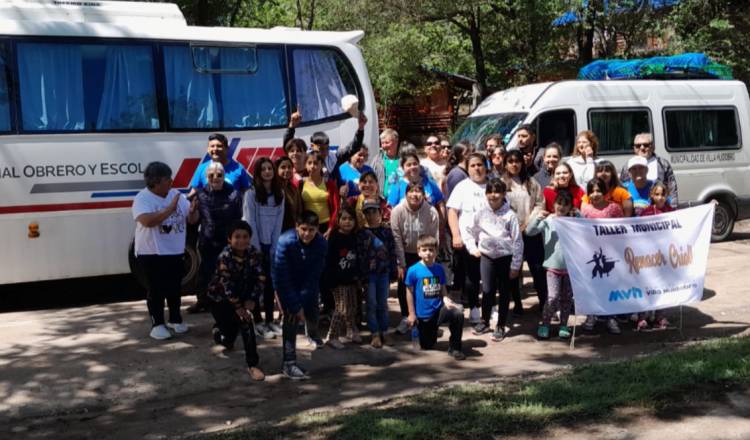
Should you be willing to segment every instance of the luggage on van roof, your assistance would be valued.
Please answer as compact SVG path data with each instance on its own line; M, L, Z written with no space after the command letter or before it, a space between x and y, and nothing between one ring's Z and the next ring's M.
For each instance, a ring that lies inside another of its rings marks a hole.
M599 60L592 62L580 69L578 76L578 80L611 80L634 79L732 79L732 72L731 67L714 62L707 55L700 53L686 53L672 56L662 56L642 59L622 60Z

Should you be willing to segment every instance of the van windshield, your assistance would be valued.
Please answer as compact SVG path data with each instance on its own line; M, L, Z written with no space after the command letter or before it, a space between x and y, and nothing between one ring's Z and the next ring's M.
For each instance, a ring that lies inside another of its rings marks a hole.
M470 117L465 120L453 135L452 145L465 139L475 145L478 150L483 150L484 146L481 141L486 137L493 134L500 134L504 139L504 143L507 144L513 131L526 117L528 113L501 113L475 117Z

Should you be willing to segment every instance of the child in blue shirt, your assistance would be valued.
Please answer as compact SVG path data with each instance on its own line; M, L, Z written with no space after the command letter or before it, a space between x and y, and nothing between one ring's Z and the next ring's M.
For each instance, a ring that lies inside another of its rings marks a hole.
M445 274L442 265L436 263L438 241L435 237L427 235L420 235L417 245L418 253L421 260L408 269L404 282L407 288L407 300L409 315L407 319L410 327L416 325L419 333L419 341L422 349L432 349L437 341L437 332L440 325L447 322L450 328L450 340L448 354L458 361L467 358L462 351L462 336L464 320L462 305L454 303L447 295Z

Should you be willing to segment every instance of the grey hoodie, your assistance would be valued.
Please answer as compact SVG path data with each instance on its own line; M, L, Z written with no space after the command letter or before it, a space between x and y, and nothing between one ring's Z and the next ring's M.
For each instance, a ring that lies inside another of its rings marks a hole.
M437 210L425 201L417 211L411 210L404 198L391 212L390 222L395 241L396 254L399 267L405 268L405 253L417 253L417 241L420 235L425 234L433 236L439 239L438 233L439 219Z

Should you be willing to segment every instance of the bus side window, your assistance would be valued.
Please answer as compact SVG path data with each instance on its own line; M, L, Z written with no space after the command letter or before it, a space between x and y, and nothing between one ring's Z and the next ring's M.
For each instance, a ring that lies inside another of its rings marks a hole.
M9 132L11 128L10 108L9 93L7 77L8 68L7 61L7 47L4 43L0 43L0 132Z
M151 46L145 45L42 43L18 43L17 48L21 120L21 130L32 132L63 131L92 131L129 130L146 131L160 129L156 106L156 94Z
M576 130L576 121L575 112L571 109L565 109L563 110L556 110L543 113L537 118L538 124L537 143L540 148L543 148L554 141L562 147L563 155L567 155L571 154Z
M708 149L736 149L740 147L740 138L736 108L665 108L664 117L667 139L667 151L678 151Z
M347 94L358 95L356 79L356 75L345 60L334 50L328 49L308 49L294 48L292 57L294 68L294 81L297 106L302 110L303 121L310 122L340 115L344 112L341 106L341 98ZM362 103L360 99L360 108L362 108Z
M278 127L288 124L286 89L283 72L283 60L280 49L276 47L264 47L252 48L254 57L248 55L248 48L226 47L213 47L209 50L196 50L184 45L164 45L163 57L170 128L182 129L233 129Z
M636 134L643 133L652 133L652 128L650 111L646 108L637 108L635 109L591 109L588 114L590 130L596 134L599 140L599 154L633 154L633 141Z

